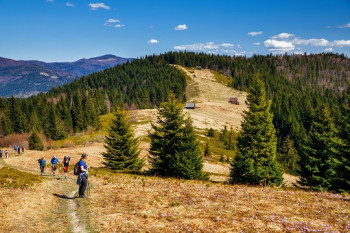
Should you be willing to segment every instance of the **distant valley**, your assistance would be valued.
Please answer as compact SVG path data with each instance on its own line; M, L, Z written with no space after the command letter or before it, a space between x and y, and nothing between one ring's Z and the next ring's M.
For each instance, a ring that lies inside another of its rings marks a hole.
M46 63L41 61L29 60L31 61L14 60L0 57L0 96L5 97L13 96L18 97L28 97L42 92L46 92L53 87L60 86L73 81L77 78L118 65L132 60L132 58L124 58L113 55L106 55L87 59L83 59L73 62L60 62Z

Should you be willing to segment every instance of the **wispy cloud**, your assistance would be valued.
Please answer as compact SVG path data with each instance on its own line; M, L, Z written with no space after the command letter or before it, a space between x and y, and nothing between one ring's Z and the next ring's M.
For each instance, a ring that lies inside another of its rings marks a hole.
M350 28L350 23L347 23L347 24L335 26L328 26L325 28Z
M323 51L326 52L333 52L333 48L327 48Z
M259 46L260 44L260 42L256 42L252 44Z
M350 40L338 40L330 41L326 39L322 38L315 38L305 39L297 37L293 34L287 33L281 33L279 34L271 37L271 38L264 41L264 47L267 48L270 52L279 53L291 52L295 50L296 46L303 46L326 47L330 47L328 50L329 52L332 48L332 52L333 51L332 47L350 47Z
M100 8L102 8L108 10L111 8L103 3L90 3L87 5L89 5L91 10L96 10Z
M223 43L222 42L221 47L230 48L234 47L234 45L230 43Z
M55 0L46 0L46 2L53 2Z
M181 24L177 26L173 29L178 30L187 30L188 28L186 24Z
M263 31L258 31L254 32L251 32L247 33L248 35L253 36L257 36L263 34Z
M240 51L233 49L235 47L239 49L242 47L238 45L236 47L234 44L230 43L220 43L222 44L211 42L208 42L204 43L196 43L192 44L182 45L173 46L173 49L178 50L184 50L198 52L202 52L212 54L223 54L239 56L247 54L249 52L244 51Z
M151 44L157 44L160 42L156 39L151 39L146 43Z
M121 28L126 26L123 24L117 24L113 27L117 28Z
M106 26L112 26L112 24L117 23L121 22L120 21L119 19L111 19L113 18L109 19L103 24Z
M67 2L66 1L66 6L69 7L74 7L74 4Z

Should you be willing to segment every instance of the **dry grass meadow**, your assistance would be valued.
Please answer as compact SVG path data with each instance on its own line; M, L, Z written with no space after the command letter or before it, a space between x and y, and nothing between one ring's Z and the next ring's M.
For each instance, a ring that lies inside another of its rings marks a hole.
M293 187L296 177L285 175L286 187L280 188L231 185L226 183L230 170L229 164L206 159L204 165L204 171L208 172L212 181L190 181L177 179L115 173L102 168L103 158L101 154L104 150L102 141L105 130L103 132L80 135L55 143L53 149L46 151L27 151L19 156L14 156L10 147L10 159L0 161L0 232L172 232L350 232L350 196L346 194L334 194L327 192L307 192ZM227 86L228 80L220 74L206 70L198 70L179 67L188 77L187 99L196 103L198 108L194 110L186 110L192 117L197 131L202 132L211 127L220 131L225 124L239 130L243 111L248 109L245 103L246 93L235 91ZM76 163L83 152L89 155L87 163L93 168L90 172L90 195L85 199L76 198L78 188L71 170L67 180L63 178L63 173L60 166L58 176L52 177L48 166L44 176L37 179L39 171L37 160L43 156L48 164L51 158L55 154L61 161L66 154L71 157L72 165ZM141 137L141 156L146 157L149 146L149 140L146 136L151 128L150 122L155 120L156 110L130 110L130 114L137 136ZM241 105L233 105L227 102L229 97L237 97ZM102 121L105 128L110 120L110 116L105 116ZM9 173L6 167L14 168ZM206 138L202 134L201 141ZM27 182L32 185L22 185Z

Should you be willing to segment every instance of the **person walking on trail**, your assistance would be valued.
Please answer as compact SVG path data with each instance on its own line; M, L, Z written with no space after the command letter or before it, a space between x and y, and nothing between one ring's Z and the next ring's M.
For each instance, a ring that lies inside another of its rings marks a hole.
M19 156L20 154L20 146L18 146L18 151L17 149Z
M70 158L67 154L65 157L64 155L63 164L63 168L65 175L65 179L67 179L69 166L70 164Z
M18 148L17 145L14 145L14 154L16 154Z
M5 156L7 160L9 156L9 152L6 148L5 152Z
M0 158L2 158L3 154L3 150L1 148L0 150Z
M54 177L55 175L55 173L57 169L57 165L59 162L58 158L55 156L53 156L51 160L51 169Z
M88 178L88 171L89 167L87 166L86 161L88 155L84 153L84 155L83 153L79 162L78 161L78 166L79 174L77 179L77 183L79 186L79 197L81 198L85 198L85 191L87 186Z
M42 156L38 161L41 173L41 175L42 177L45 169L46 162Z
M22 152L23 154L25 149L23 145L22 147Z

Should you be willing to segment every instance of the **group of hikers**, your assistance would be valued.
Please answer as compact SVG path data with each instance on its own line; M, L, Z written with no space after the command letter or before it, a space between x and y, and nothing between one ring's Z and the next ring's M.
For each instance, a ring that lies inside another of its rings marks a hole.
M5 153L5 157L7 160L9 156L9 152L6 148ZM0 160L3 156L4 151L1 149L0 150Z
M88 154L83 153L78 163L75 164L74 169L74 175L77 175L77 182L76 182L79 186L79 197L81 198L85 198L85 192L88 182L88 170L89 168L86 163L87 155ZM68 171L70 164L70 158L68 155L64 156L62 166L63 164L63 170L65 175L65 179L69 178L68 177ZM57 166L60 162L57 156L53 156L50 161L51 167L51 171L54 177L56 174ZM38 161L41 173L41 177L43 175L46 165L46 160L42 156Z
M25 150L24 146L20 146L14 145L14 155L18 154L18 156L21 152L21 150L23 154ZM1 148L0 150L0 159L3 158L3 154L5 154L5 158L8 159L9 157L9 151L7 148L4 152Z
M21 150L22 148L22 152L23 154L25 149L24 146L20 146L14 145L14 154L18 153L19 155L21 152Z

